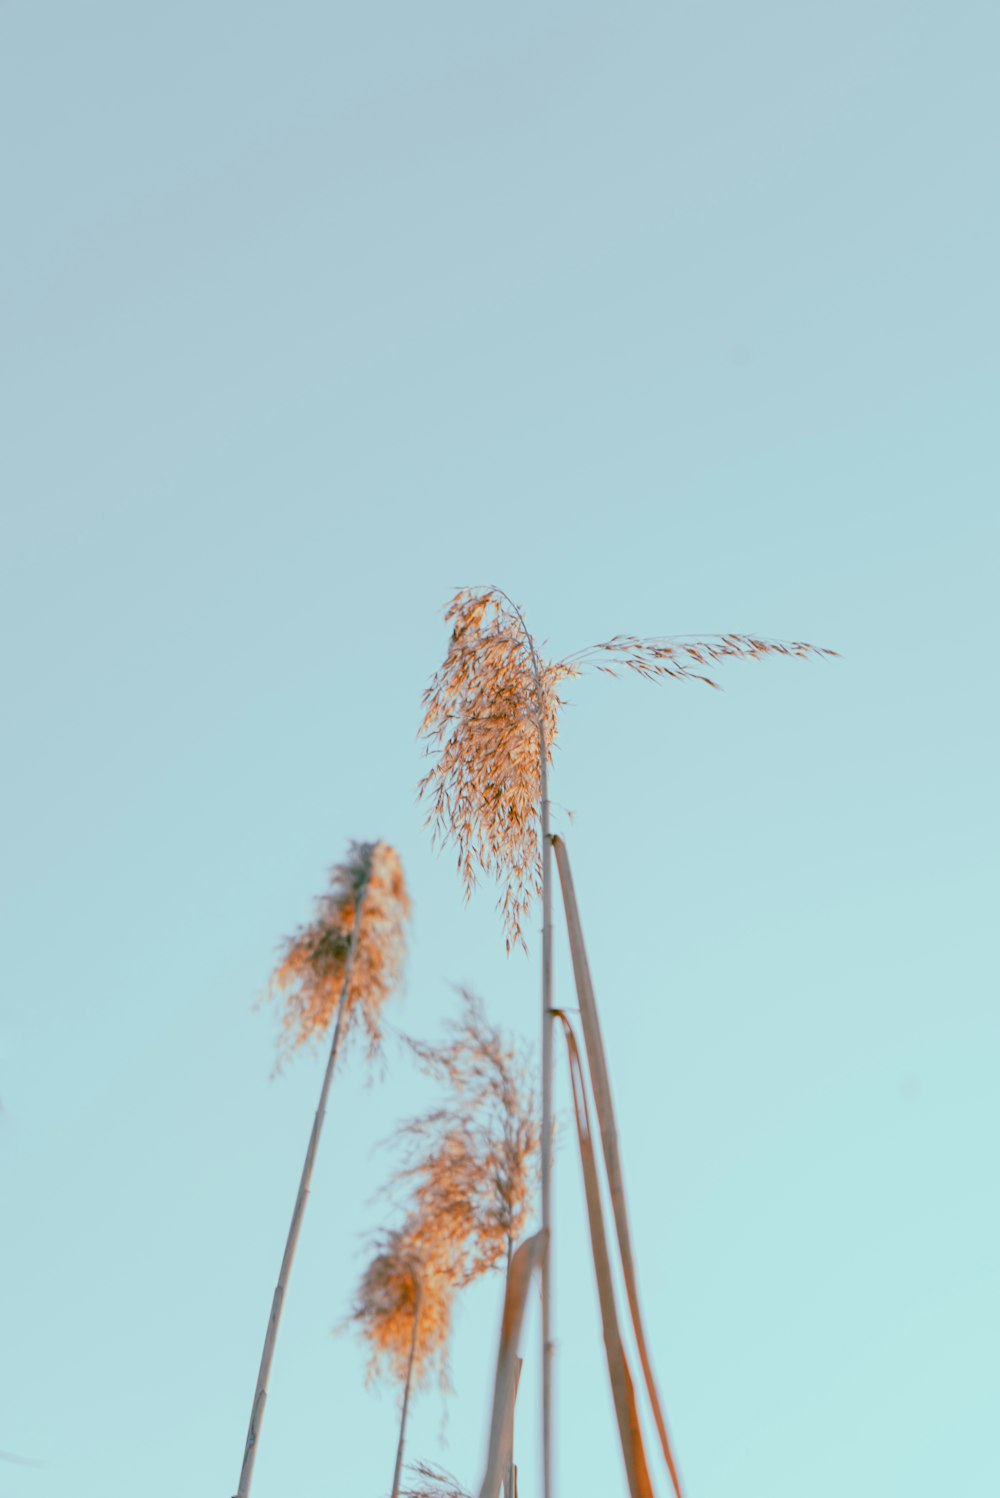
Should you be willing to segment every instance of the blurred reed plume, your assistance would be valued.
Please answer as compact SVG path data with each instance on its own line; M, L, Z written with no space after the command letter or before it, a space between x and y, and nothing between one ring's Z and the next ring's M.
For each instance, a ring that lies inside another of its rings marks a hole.
M430 1225L437 1239L447 1241L449 1258L464 1285L508 1259L523 1230L537 1184L539 1133L536 1096L527 1056L488 1021L481 999L461 988L462 1014L447 1025L447 1038L437 1045L406 1039L421 1069L441 1087L444 1101L401 1125L393 1136L404 1161L391 1178L390 1190L405 1186L410 1192L419 1221Z
M422 1461L406 1465L410 1477L410 1485L400 1491L399 1498L472 1498L453 1475L439 1467Z
M339 1045L357 1019L366 1034L369 1058L377 1052L381 1039L381 1013L387 998L400 979L405 953L405 926L411 909L399 857L389 845L380 842L351 844L346 858L332 870L328 891L318 900L316 917L286 943L284 958L272 978L272 992L284 997L282 1048L286 1054L310 1042L315 1043L332 1028L330 1048L265 1335L236 1498L248 1498L268 1390L268 1381L284 1298L308 1196Z
M434 1225L413 1215L397 1230L383 1233L375 1243L375 1252L362 1276L348 1320L358 1326L369 1350L368 1377L388 1374L403 1386L400 1425L392 1486L392 1498L399 1498L406 1427L411 1390L425 1385L435 1368L443 1386L447 1385L447 1350L456 1280L448 1241L434 1233Z
M392 1495L398 1496L409 1395L436 1367L443 1386L447 1385L447 1352L453 1300L458 1291L502 1262L508 1265L530 1207L537 1174L539 1131L529 1067L523 1053L488 1021L481 999L461 989L461 1014L447 1024L445 1040L434 1044L406 1038L405 1043L422 1071L441 1088L444 1100L400 1125L391 1138L402 1160L384 1189L402 1202L405 1215L402 1228L381 1235L360 1283L348 1320L360 1328L369 1350L369 1377L386 1372L403 1385L403 1402Z
M456 1279L446 1246L437 1242L432 1225L411 1215L399 1229L382 1232L375 1241L373 1253L359 1283L347 1321L359 1329L368 1351L368 1380L387 1377L404 1385L409 1377L416 1388L425 1387L433 1373L447 1387L447 1349Z
M281 1050L286 1054L308 1043L318 1043L343 1003L343 1033L347 1034L356 1018L365 1033L369 1056L376 1054L381 1044L381 1014L385 1001L399 981L405 957L405 928L411 909L399 856L388 844L352 842L345 859L331 870L328 890L317 900L315 918L286 941L282 959L271 979L270 993L283 1001ZM351 963L350 982L346 982L349 959Z

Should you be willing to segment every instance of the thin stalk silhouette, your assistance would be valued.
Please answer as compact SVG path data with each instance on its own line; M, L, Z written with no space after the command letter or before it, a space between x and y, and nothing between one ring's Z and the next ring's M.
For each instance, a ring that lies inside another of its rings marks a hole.
M398 1498L410 1401L414 1390L425 1385L432 1369L437 1368L442 1388L447 1388L447 1354L453 1304L457 1282L450 1244L435 1237L432 1224L422 1219L417 1208L398 1229L380 1232L375 1241L374 1250L356 1291L348 1322L358 1326L368 1348L368 1379L388 1373L402 1388L401 1413L391 1497Z
M553 1296L552 1257L550 1252L552 1217L553 1053L552 865L550 837L550 804L548 784L549 746L546 731L546 715L542 670L533 637L527 627L522 611L502 590L498 590L517 616L531 658L536 698L535 725L537 730L540 797L542 934L541 955L541 1187L540 1325L542 1368L542 1498L550 1498L554 1491L553 1458L553 1342L552 1309Z
M634 1388L621 1336L615 1303L614 1291L583 1071L573 1028L565 1014L558 1012L567 1042L572 1096L578 1136L592 1251L609 1375L629 1490L631 1498L653 1498L635 1400Z
M413 1324L404 1389L395 1467L393 1478L391 1498L398 1498L402 1470L406 1425L419 1328L422 1294L419 1278L416 1285L416 1291L413 1318Z
M566 846L560 837L552 838L560 878L583 1033L600 1130L607 1177L627 1297L640 1360L663 1454L677 1498L682 1498L681 1484L652 1367L640 1311L637 1282L626 1203L623 1174L607 1064L594 992Z
M268 1385L282 1309L308 1197L341 1037L355 1007L361 1012L369 1033L369 1050L378 1042L378 1013L402 962L402 924L410 908L397 855L386 844L353 845L349 861L334 871L334 895L325 897L317 920L289 943L286 959L275 978L278 988L293 989L298 1001L285 1025L298 1033L293 1046L321 1032L328 1022L331 982L340 979L331 1044L270 1311L253 1400L236 1498L247 1498L250 1490L268 1392ZM376 916L366 952L364 939L367 914ZM345 942L342 924L352 902L353 910L349 937ZM360 984L352 985L359 956L366 969Z

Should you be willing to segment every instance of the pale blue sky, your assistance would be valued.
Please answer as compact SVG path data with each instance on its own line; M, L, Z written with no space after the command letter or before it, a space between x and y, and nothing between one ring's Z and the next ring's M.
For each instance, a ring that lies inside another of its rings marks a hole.
M607 1031L649 1328L690 1498L977 1498L1000 1490L998 1336L995 657L1000 331L996 5L984 3L400 5L117 4L2 6L3 318L4 951L0 1049L2 1199L0 1449L45 1465L0 1464L2 1498L227 1497L234 1491L264 1324L320 1078L305 1057L272 1083L274 1016L254 1008L281 937L303 919L349 839L382 836L399 846L415 898L412 961L397 1024L432 1035L464 980L521 1034L536 1033L535 965L505 957L489 893L464 910L450 860L433 855L414 797L420 693L446 644L439 608L459 584L500 583L558 655L613 634L752 630L837 647L841 662L727 668L724 693L592 678L572 685L555 775ZM254 1498L379 1498L391 1479L396 1399L362 1388L362 1349L329 1331L347 1309L385 1165L372 1146L424 1096L394 1051L387 1080L370 1088L357 1061L338 1078L275 1362ZM557 1161L559 1497L621 1492L578 1179L568 1139ZM453 1399L417 1402L410 1446L478 1487L498 1309L497 1282L471 1292L456 1328ZM522 1383L522 1495L537 1494L536 1373ZM561 942L557 994L573 1002Z

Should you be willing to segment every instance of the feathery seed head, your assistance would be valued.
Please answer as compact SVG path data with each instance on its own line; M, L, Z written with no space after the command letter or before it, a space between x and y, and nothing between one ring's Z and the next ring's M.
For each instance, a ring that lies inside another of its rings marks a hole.
M540 1134L532 1074L527 1058L488 1022L481 1000L464 989L462 1016L448 1025L449 1039L436 1046L411 1040L407 1041L422 1070L445 1089L445 1102L400 1126L394 1138L402 1146L403 1162L389 1186L409 1188L416 1220L429 1226L460 1284L467 1284L503 1261L523 1230L536 1187Z
M401 1490L400 1498L471 1498L470 1494L465 1490L454 1476L442 1468L426 1462L420 1461L407 1465L407 1470L411 1475L411 1484Z
M328 1030L337 1010L349 968L350 976L344 1011L345 1037L350 1034L353 1020L359 1020L367 1038L369 1056L377 1054L381 1041L381 1010L400 978L406 951L405 928L411 907L398 854L385 842L365 843L353 842L344 861L332 868L328 891L317 900L314 920L286 941L284 955L271 980L271 993L284 997L281 1048L285 1054L319 1038ZM353 942L355 946L353 963L349 962Z
M438 840L455 844L459 871L468 899L480 873L497 878L504 890L499 902L509 950L515 942L525 946L524 924L534 898L541 893L540 815L544 764L548 767L558 730L559 684L590 667L613 677L629 671L650 680L699 681L717 688L711 668L727 659L758 660L767 655L832 657L837 653L800 642L786 643L730 633L703 639L653 638L619 635L556 662L542 662L519 609L497 588L459 590L444 612L452 631L446 657L424 694L425 714L419 731L435 761L417 788L429 805L429 821Z
M436 1368L443 1387L447 1385L447 1350L455 1283L447 1261L428 1226L411 1216L400 1229L382 1233L374 1244L375 1252L360 1281L348 1321L358 1325L369 1350L368 1378L388 1375L401 1383L405 1382L416 1317L417 1325L413 1370L414 1387L424 1386Z
M451 601L444 618L454 625L445 660L424 695L425 715L419 732L437 759L419 786L419 793L430 802L430 820L442 841L452 840L457 848L459 870L468 898L481 872L505 882L500 904L509 948L515 941L524 946L523 920L541 884L539 818L543 737L546 763L550 762L561 702L556 691L559 680L577 674L575 667L541 664L519 612L496 589L460 591Z

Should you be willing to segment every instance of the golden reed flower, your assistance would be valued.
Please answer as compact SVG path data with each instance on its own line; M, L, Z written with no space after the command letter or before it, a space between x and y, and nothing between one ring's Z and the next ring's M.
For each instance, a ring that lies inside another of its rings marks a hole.
M445 1090L444 1102L400 1125L392 1139L402 1151L403 1163L390 1180L389 1189L408 1188L415 1219L438 1239L439 1251L463 1286L507 1260L523 1230L537 1184L540 1133L534 1087L527 1058L488 1021L482 1001L467 990L460 990L463 1006L461 1016L448 1024L448 1038L438 1045L406 1040L421 1069Z
M614 677L628 670L650 680L699 681L717 688L711 669L726 659L757 660L771 654L798 658L837 654L802 642L781 643L747 635L727 634L705 639L614 637L554 663L541 660L520 610L499 588L461 589L448 604L444 617L453 627L445 659L424 694L424 717L419 731L435 761L419 783L419 793L429 804L429 821L439 842L454 844L467 898L475 887L479 872L499 880L504 888L500 903L508 950L514 942L524 945L524 920L535 896L541 893L540 820L542 750L549 765L558 731L559 683L592 668Z
M381 1014L386 999L399 981L406 954L405 927L411 908L398 853L382 841L371 843L352 842L345 860L331 870L328 891L317 900L315 918L286 942L282 959L271 980L270 993L283 999L281 1051L286 1055L305 1044L320 1040L335 1017L347 973L353 935L357 924L356 946L345 1001L343 1021L346 1037L356 1019L365 1033L370 1057L378 1052L381 1042Z
M426 1384L432 1372L437 1371L442 1386L447 1386L447 1354L455 1281L444 1247L428 1229L428 1225L411 1216L400 1229L383 1232L375 1241L375 1250L359 1284L347 1322L357 1325L368 1347L368 1378L388 1376L402 1384L406 1381L413 1347L412 1382L416 1388Z

